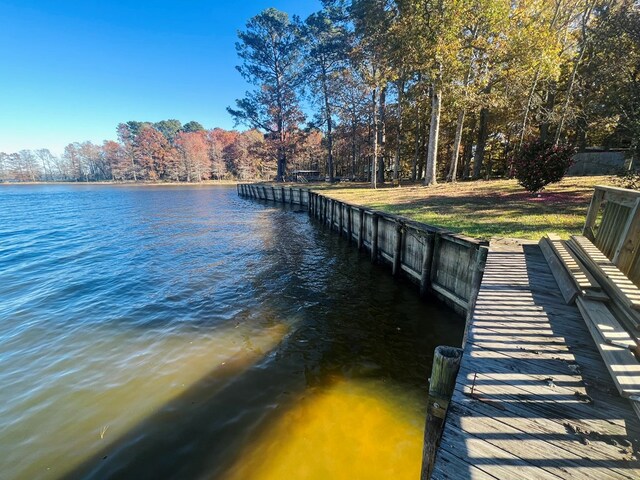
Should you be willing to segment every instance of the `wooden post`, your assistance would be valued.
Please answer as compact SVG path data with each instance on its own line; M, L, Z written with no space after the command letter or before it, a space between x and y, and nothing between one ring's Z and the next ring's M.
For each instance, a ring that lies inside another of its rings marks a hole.
M432 258L430 272L430 283L432 284L436 283L439 257L440 244L442 240L441 234L437 233L434 236L432 252Z
M392 275L396 277L399 276L401 269L401 263L402 245L404 229L404 225L398 221L396 225L396 233L394 255L393 260Z
M330 214L329 223L330 231L333 231L334 227L334 216L335 206L335 202L332 198L330 201Z
M374 213L372 215L372 227L371 250L371 259L372 263L376 263L378 258L378 236L379 218L378 214Z
M488 247L481 244L475 252L474 267L471 282L471 288L469 301L469 305L467 313L465 327L461 346L464 348L468 337L468 327L469 327L479 292L481 284L488 253Z
M586 217L585 224L583 230L583 235L590 239L591 241L595 240L593 229L600 207L604 199L605 191L600 189L596 186L592 197Z
M329 209L329 201L327 197L323 197L323 224L325 227L328 223Z
M621 269L622 273L627 273L634 257L634 253L640 245L640 198L638 198L630 211L626 222L620 235L619 241L613 256L612 262Z
M352 223L352 209L351 205L347 205L347 231L348 243L350 244L352 241L352 228L353 230Z
M299 204L302 205L303 205L302 194L302 188L300 188L298 189L299 195Z
M285 196L285 187L283 186L281 186L281 203L286 203Z
M462 349L444 346L438 346L435 350L431 376L429 380L429 395L427 407L427 416L424 435L423 456L421 475L421 480L430 480L433 469L436 455L445 421L448 406L453 393L462 355Z
M361 251L363 247L364 241L364 211L363 207L358 209L359 215L359 227L357 243L357 247L359 251Z
M337 207L339 211L338 220L339 236L342 237L343 235L343 220L344 206L342 202L337 202Z
M426 296L430 283L430 279L431 267L433 259L433 248L435 235L431 232L427 232L424 238L425 241L423 251L423 257L420 284L420 294L422 297Z

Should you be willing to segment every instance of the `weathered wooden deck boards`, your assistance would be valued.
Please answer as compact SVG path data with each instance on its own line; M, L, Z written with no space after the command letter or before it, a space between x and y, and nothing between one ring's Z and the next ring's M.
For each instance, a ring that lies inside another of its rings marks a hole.
M491 245L485 272L455 390L432 477L436 479L538 479L640 479L640 423L628 401L619 396L582 318L576 307L566 305L539 247L533 244L504 243Z

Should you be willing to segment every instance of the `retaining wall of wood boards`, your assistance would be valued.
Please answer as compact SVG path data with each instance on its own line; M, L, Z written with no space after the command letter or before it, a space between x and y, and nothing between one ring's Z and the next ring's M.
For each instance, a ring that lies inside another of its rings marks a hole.
M316 191L296 187L255 184L238 184L238 195L257 199L304 206L311 216L351 242L360 250L369 252L372 262L388 264L394 276L404 276L419 287L421 295L433 295L468 319L473 311L480 285L488 251L488 243L456 234L446 230L366 207L353 205L330 198Z

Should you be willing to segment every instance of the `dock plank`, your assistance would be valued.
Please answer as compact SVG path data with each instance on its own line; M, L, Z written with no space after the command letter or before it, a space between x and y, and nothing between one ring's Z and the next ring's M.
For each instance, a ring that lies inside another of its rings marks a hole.
M566 303L538 245L511 242L506 244L492 243L474 314L469 327L469 334L432 478L547 478L640 479L640 423L629 400L620 397L596 346L576 306Z

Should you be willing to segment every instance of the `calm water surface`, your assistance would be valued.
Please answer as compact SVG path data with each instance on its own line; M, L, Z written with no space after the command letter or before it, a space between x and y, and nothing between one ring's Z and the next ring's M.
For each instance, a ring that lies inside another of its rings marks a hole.
M439 344L459 344L464 324L447 310L420 302L412 289L398 283L302 212L239 198L231 187L1 186L0 195L0 473L6 479L62 478L385 479L417 478L420 464L426 385L433 348Z

